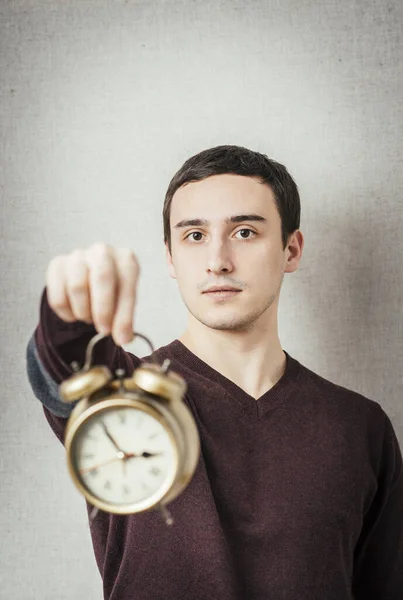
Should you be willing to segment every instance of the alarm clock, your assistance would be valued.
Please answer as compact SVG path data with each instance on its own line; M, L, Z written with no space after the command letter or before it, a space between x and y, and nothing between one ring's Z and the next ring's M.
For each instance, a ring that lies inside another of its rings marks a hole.
M200 454L200 441L197 427L191 412L183 401L187 385L182 377L169 369L170 361L166 359L161 366L157 361L145 362L133 372L132 377L125 377L125 370L117 369L114 375L105 365L91 366L93 346L106 335L98 332L87 345L85 363L81 370L77 362L71 364L74 374L59 385L59 395L64 402L77 402L67 422L64 441L69 472L76 487L94 508L94 517L98 510L124 515L158 509L169 526L174 520L165 506L184 491L194 475ZM153 354L154 350L150 340L141 334L133 332L135 336L143 338L150 346Z

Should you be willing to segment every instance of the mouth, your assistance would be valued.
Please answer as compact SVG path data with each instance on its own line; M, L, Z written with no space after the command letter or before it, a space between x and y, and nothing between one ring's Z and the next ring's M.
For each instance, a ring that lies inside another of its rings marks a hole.
M203 295L210 296L208 297L224 298L228 298L232 297L241 292L241 290L235 288L227 287L213 287L203 292Z
M232 287L228 286L212 286L205 291L204 294L208 293L212 293L231 292L238 292L242 291L237 288Z

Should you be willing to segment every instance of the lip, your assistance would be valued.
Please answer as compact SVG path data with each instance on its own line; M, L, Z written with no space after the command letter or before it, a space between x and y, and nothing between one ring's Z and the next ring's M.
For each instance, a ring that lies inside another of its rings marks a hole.
M213 287L209 288L203 292L204 294L208 293L221 292L239 292L242 290L228 286L211 286Z

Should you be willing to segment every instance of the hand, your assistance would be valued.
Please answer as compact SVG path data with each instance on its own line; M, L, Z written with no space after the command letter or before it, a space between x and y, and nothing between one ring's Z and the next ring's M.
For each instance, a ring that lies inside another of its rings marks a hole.
M115 249L103 243L97 243L86 249L77 249L69 254L57 256L50 261L46 274L47 297L52 310L63 320L67 322L81 321L94 324L97 331L106 335L111 334L116 344L120 345L130 342L133 338L133 316L139 272L139 265L133 252L127 248Z

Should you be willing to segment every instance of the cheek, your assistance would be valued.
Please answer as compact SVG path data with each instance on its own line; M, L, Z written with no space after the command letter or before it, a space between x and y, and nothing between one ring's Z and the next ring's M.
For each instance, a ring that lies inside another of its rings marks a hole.
M190 248L186 248L184 251L183 249L176 254L174 259L175 269L180 272L190 274L196 269L200 270L201 266L203 262L203 253L194 249Z
M263 288L274 287L282 277L284 270L284 259L282 253L281 255L276 251L267 252L267 248L266 250L258 253L253 257L250 257L245 266L244 271L247 279L258 283Z
M185 257L181 256L180 259L175 261L175 271L177 279L181 281L184 286L193 281L197 278L197 267L196 262L189 257Z

